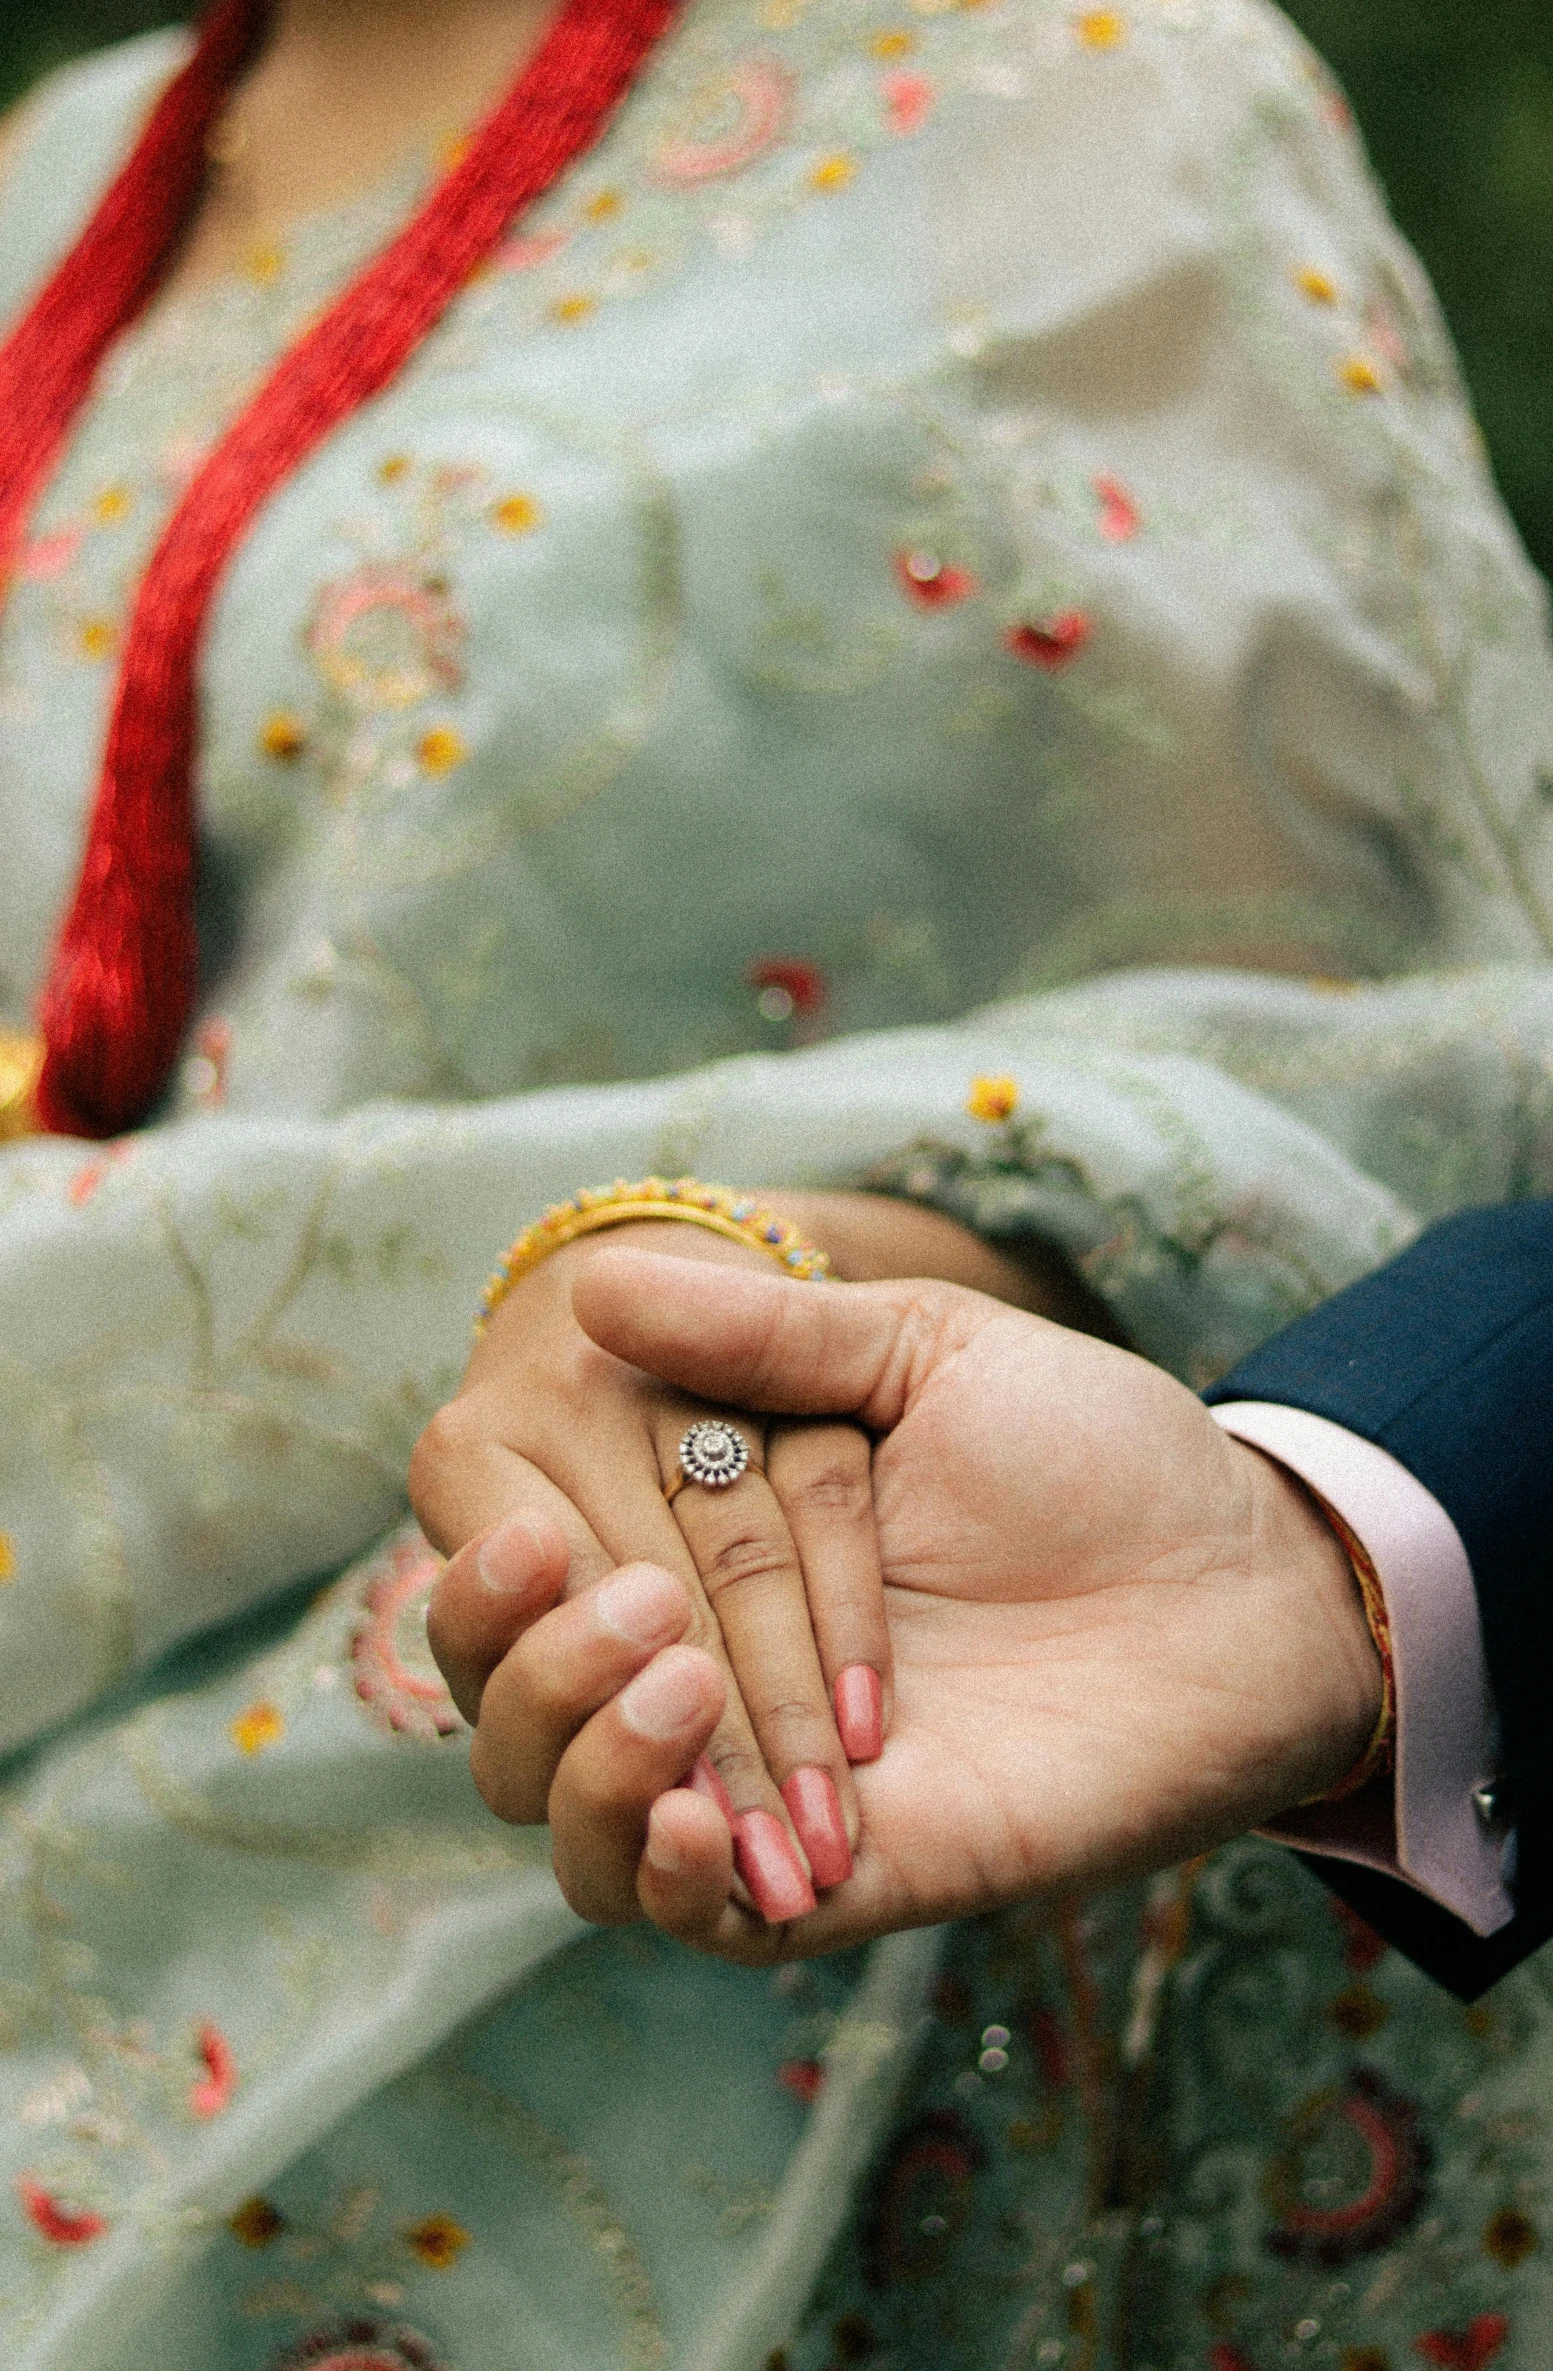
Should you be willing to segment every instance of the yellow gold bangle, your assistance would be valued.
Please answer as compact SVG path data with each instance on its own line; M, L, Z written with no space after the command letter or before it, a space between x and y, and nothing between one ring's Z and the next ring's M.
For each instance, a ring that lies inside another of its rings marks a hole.
M632 1183L622 1179L607 1187L581 1190L569 1200L553 1206L516 1239L488 1281L474 1325L478 1337L513 1286L556 1250L591 1232L636 1221L676 1220L693 1224L763 1251L796 1279L824 1280L833 1274L826 1253L805 1242L799 1232L744 1193L688 1177L671 1180L652 1176Z
M1374 1730L1360 1757L1336 1783L1309 1801L1313 1804L1336 1803L1356 1793L1377 1776L1391 1769L1394 1759L1396 1724L1396 1695L1394 1663L1388 1611L1376 1568L1366 1548L1335 1508L1316 1491L1311 1492L1346 1553L1360 1591L1367 1623L1381 1664L1382 1699Z
M0 1143L21 1139L39 1133L34 1097L43 1062L44 1050L42 1038L0 1031Z

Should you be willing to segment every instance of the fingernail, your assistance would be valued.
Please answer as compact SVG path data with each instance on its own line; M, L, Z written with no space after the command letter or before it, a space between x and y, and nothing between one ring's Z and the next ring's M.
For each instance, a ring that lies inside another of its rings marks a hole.
M793 1771L780 1790L807 1856L815 1886L825 1888L841 1884L851 1876L854 1867L838 1793L830 1772L820 1766L803 1766Z
M849 1764L869 1762L881 1756L883 1743L883 1683L878 1671L864 1662L846 1666L837 1676L833 1695L838 1733Z
M639 1736L655 1742L669 1742L694 1726L703 1716L706 1708L705 1659L691 1649L669 1649L662 1653L629 1683L618 1698L620 1713L627 1726Z
M686 1782L690 1788L714 1802L732 1829L736 1818L732 1799L725 1784L709 1758L703 1755L694 1764Z
M657 1819L650 1814L645 1849L645 1858L654 1869L665 1876L678 1877L687 1873L692 1866L670 1834L663 1829Z
M769 1923L780 1923L806 1914L816 1908L816 1897L785 1828L773 1812L758 1808L738 1816L733 1826L735 1863L758 1909Z
M526 1516L519 1514L504 1519L478 1548L475 1560L477 1575L486 1590L501 1598L523 1593L533 1580L543 1547L539 1534Z
M645 1564L620 1570L593 1592L594 1615L602 1628L630 1645L644 1647L666 1643L683 1629L689 1612L684 1592L669 1573Z

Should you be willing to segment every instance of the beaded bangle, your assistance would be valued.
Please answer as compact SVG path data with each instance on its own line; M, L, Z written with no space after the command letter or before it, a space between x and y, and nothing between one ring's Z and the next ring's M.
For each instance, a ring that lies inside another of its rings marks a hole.
M698 1225L767 1253L793 1277L809 1280L827 1279L833 1274L826 1253L805 1242L796 1230L742 1193L687 1177L670 1181L651 1176L635 1183L619 1179L610 1187L581 1190L568 1201L553 1206L515 1240L487 1283L475 1324L477 1338L514 1285L557 1249L593 1231L641 1220L676 1220Z
M1347 1554L1362 1596L1366 1619L1380 1659L1382 1675L1382 1703L1374 1730L1360 1757L1333 1786L1308 1801L1314 1804L1336 1803L1356 1793L1380 1773L1392 1768L1396 1723L1395 1673L1388 1612L1379 1578L1370 1555L1344 1519L1319 1493L1311 1492Z

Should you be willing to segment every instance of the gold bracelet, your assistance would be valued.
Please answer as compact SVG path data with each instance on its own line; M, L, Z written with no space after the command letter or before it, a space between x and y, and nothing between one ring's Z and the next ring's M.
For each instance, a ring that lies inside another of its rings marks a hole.
M611 1187L579 1190L570 1200L551 1207L516 1239L487 1283L475 1323L477 1338L514 1285L556 1250L591 1232L640 1220L679 1220L704 1227L724 1237L762 1250L796 1279L825 1280L833 1274L826 1253L805 1242L798 1231L742 1193L687 1177L670 1181L651 1176L633 1183L619 1178Z
M44 1050L42 1038L0 1031L0 1143L23 1139L39 1132L34 1097L43 1064Z
M1359 1588L1368 1626L1381 1663L1382 1699L1374 1730L1360 1757L1338 1781L1320 1794L1309 1799L1310 1804L1336 1803L1348 1798L1393 1766L1396 1723L1395 1672L1388 1611L1379 1577L1369 1553L1341 1515L1317 1491L1311 1492L1347 1555Z

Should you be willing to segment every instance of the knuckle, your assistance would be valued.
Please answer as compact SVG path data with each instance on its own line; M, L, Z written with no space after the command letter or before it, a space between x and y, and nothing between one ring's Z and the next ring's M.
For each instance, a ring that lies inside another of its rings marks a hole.
M856 1461L836 1456L798 1475L795 1484L783 1493L787 1503L801 1513L808 1512L834 1522L859 1522L872 1511L871 1481L866 1465L859 1467Z
M791 1576L796 1568L788 1540L763 1529L748 1528L733 1531L712 1546L702 1570L703 1586L714 1601L724 1590Z

